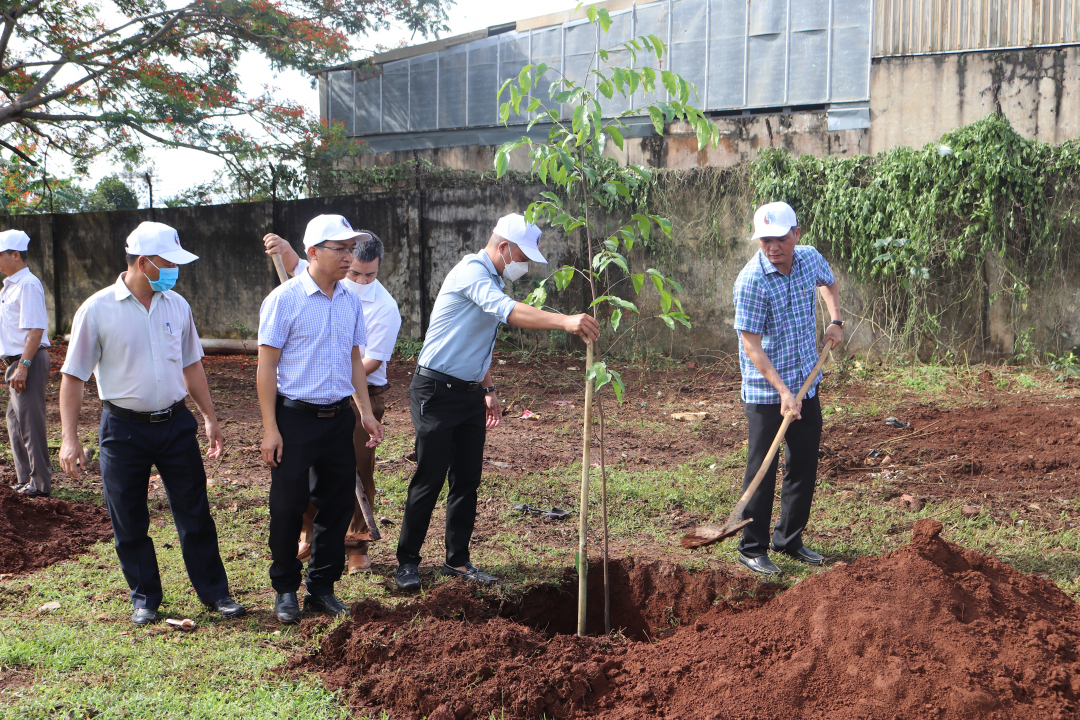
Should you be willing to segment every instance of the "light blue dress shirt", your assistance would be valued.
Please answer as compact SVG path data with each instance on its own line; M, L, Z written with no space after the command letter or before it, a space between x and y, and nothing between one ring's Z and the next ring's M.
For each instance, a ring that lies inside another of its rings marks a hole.
M419 365L467 382L480 382L490 367L492 352L499 326L507 321L517 302L504 293L505 283L485 251L464 257L447 275L433 307L423 347L418 360Z
M357 294L347 291L341 282L335 283L332 299L326 295L307 272L303 272L279 286L265 298L261 306L258 343L281 349L277 372L278 392L288 398L316 404L335 403L353 394L351 353L353 347L365 346L367 342L361 299Z
M734 285L735 329L761 335L763 350L790 391L796 394L816 363L818 356L815 316L817 286L833 286L835 280L829 264L814 247L796 244L790 275L783 275L759 250L740 272ZM746 354L740 338L740 366L742 377L742 398L745 403L760 404L780 404L780 394L764 377ZM806 398L814 398L820 375L808 391Z

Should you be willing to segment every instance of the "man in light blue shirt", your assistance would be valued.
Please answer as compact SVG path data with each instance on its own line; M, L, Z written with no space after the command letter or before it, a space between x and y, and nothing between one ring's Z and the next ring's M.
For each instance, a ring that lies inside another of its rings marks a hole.
M819 291L832 319L823 337L837 347L843 339L839 288L828 263L815 248L798 244L801 231L793 208L780 201L761 206L754 215L755 233L760 249L741 271L734 285L735 326L740 338L740 360L744 408L748 423L748 457L743 486L744 491L756 475L787 413L793 413L796 419L785 434L785 472L782 489L780 519L772 533L771 549L806 564L822 565L826 558L803 545L802 534L808 521L815 486L822 417L815 384L802 402L795 402L795 394L812 371L817 361L816 295ZM776 457L742 515L754 521L743 530L738 562L755 573L768 576L782 572L768 557L770 546L769 532L778 462Z
M396 585L403 590L419 590L420 552L438 496L449 474L445 543L446 555L441 572L483 584L497 582L470 562L469 546L474 525L486 430L500 425L502 411L490 373L491 356L499 326L505 323L526 329L561 330L578 335L588 343L598 338L599 326L590 314L568 315L540 310L504 295L505 280L515 281L528 271L528 261L547 263L539 248L541 231L517 213L500 218L483 251L465 256L447 275L434 305L419 362L409 390L411 415L416 433L417 467L409 488L397 550Z

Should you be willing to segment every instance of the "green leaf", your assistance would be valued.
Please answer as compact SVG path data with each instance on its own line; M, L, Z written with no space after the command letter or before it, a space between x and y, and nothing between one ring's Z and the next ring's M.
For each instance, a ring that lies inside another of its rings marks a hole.
M527 304L537 308L542 308L546 301L547 297L547 290L541 285L536 288L525 298L524 302Z
M610 303L624 310L627 310L636 313L640 312L635 304L617 296L611 296L609 300Z
M711 132L711 122L705 118L701 118L695 122L696 135L699 151L704 149L708 145Z
M646 271L649 273L655 288L660 293L664 293L664 286L662 276L660 276L656 273L650 270L651 271Z
M667 315L659 315L660 319L662 319L669 329L674 330L675 324L671 317Z
M614 186L619 195L629 201L631 199L629 191L624 183L616 180L612 180L610 184Z
M595 384L595 391L598 391L612 379L605 363L599 360L587 369L586 382L593 381Z
M648 107L648 111L653 124L653 126L658 135L663 136L664 134L664 117L660 110L656 106L652 105Z
M591 308L608 301L615 297L611 295L602 295L593 300L589 307Z
M505 150L505 146L499 149L496 155L495 166L497 177L502 177L506 172L508 168L508 154Z
M611 322L613 331L617 332L622 316L622 310L617 308L612 312L611 318Z
M540 98L534 98L530 102L526 110L527 113L533 113L541 106L541 102Z
M619 129L613 126L608 126L605 130L617 147L621 150L624 148L624 141L623 136Z
M678 90L678 82L674 73L668 70L663 70L661 73L662 82L664 87L667 91L671 99L677 99L679 95Z
M620 405L622 404L625 391L625 385L619 373L613 370L609 370L609 374L611 375L613 389L616 395L617 401Z
M632 280L635 292L635 294L639 294L643 286L645 275L642 273L632 275Z
M505 125L508 121L510 109L510 102L500 104L499 113L499 122Z
M587 9L587 16L590 23L596 23L597 19L597 10L595 6L591 5Z
M652 44L655 55L658 59L662 59L665 51L665 45L656 34L651 34L646 37Z
M602 61L607 62L609 59L609 54L607 50L603 49L598 49L598 55Z
M672 301L672 297L670 292L666 290L661 290L660 295L661 308L664 313L670 312Z
M605 33L607 33L612 23L608 9L600 8L597 14L601 30Z
M573 266L565 265L563 268L553 273L553 278L558 290L562 291L566 289L572 280L575 270Z
M512 79L507 79L502 85L499 90L497 96L497 102L501 100L501 96L503 92L506 88L512 81Z

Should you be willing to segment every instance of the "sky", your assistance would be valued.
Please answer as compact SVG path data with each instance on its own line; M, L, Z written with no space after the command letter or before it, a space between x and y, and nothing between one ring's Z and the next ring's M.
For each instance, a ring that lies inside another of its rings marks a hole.
M502 0L459 0L448 10L450 31L444 37L462 34L486 27L575 8L580 0L531 0L520 5ZM147 155L154 168L154 205L161 206L163 200L197 184L208 182L225 166L223 162L207 154L190 150L154 148ZM309 76L297 71L273 73L257 53L242 57L238 66L251 94L258 94L263 86L275 87L282 97L300 101L308 107L314 116L318 117L318 96ZM377 46L396 47L403 41L410 46L435 39L418 36L411 38L408 29L396 28L356 40L355 60L368 57ZM91 178L83 184L91 186L104 176L122 171L110 162L102 160L91 167ZM136 188L144 206L149 202L146 185L140 182Z

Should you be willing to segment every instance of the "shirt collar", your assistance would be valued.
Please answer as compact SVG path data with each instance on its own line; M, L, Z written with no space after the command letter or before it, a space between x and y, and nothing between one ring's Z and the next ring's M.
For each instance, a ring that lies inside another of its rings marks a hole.
M497 280L501 288L505 286L505 281L497 270L488 254L485 250L481 250L476 255L480 261Z
M24 268L13 274L7 277L3 281L4 286L15 285L21 282L30 272L28 267L24 267Z
M119 275L114 287L114 296L117 301L121 301L127 297L132 296L130 289L125 284L124 279L126 272L124 272Z
M322 291L309 273L306 267L300 275L300 281L303 286L305 293L309 296ZM341 283L336 281L334 285L334 290L330 300L340 292L345 292L344 288L340 287Z
M757 253L762 272L765 276L772 274L783 274L767 258L763 250L759 249ZM787 277L791 277L799 263L799 254L795 251L793 255L791 271ZM796 248L800 246L796 245Z

